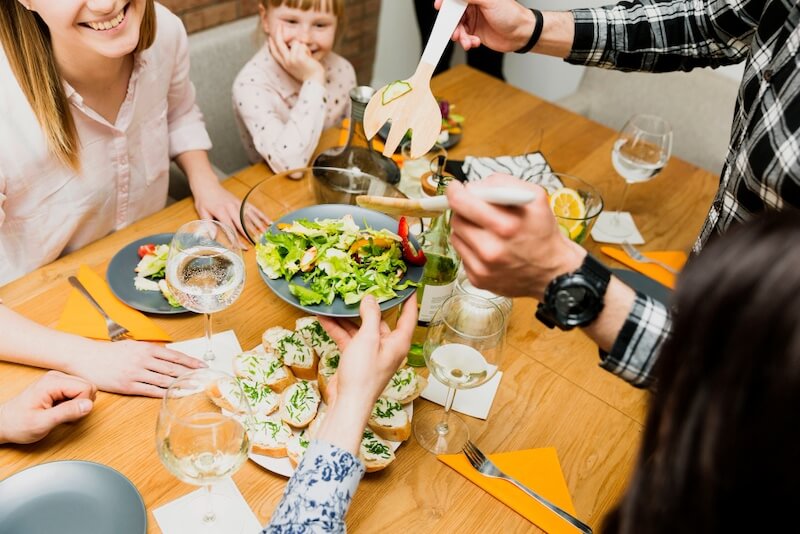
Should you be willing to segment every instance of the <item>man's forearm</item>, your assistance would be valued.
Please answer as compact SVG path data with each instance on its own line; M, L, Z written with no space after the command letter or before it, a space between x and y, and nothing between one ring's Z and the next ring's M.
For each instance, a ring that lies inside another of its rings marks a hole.
M559 12L549 11L543 13L543 21L542 32L532 52L562 58L566 58L569 54L572 48L575 34L573 17L571 12Z
M616 278L612 276L608 286L604 300L604 308L596 320L584 328L584 332L596 342L601 349L608 352L622 329L635 301L635 291Z

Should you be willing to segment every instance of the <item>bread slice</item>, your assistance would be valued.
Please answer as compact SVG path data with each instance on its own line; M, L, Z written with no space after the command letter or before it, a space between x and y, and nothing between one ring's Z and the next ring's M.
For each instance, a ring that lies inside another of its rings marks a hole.
M395 460L395 455L389 444L377 435L370 429L365 429L362 435L362 439L359 452L359 456L364 464L367 473L382 470Z
M293 332L279 339L275 344L275 354L285 365L289 366L296 377L306 380L312 380L316 378L319 359L315 352L307 346L298 333Z
M369 427L380 437L386 440L400 442L409 438L411 434L411 424L408 414L400 403L394 400L383 397L379 397L374 407L368 422Z
M317 376L318 387L322 398L327 404L328 400L328 383L335 373L338 367L340 355L339 351L338 350L327 353L326 355L322 356L319 362Z
M294 434L287 444L287 454L290 462L293 468L296 468L311 443L308 435L308 431L305 429L299 432Z
M338 352L338 347L315 317L303 317L296 320L295 332L299 333L305 344L313 350L320 359L332 352Z
M266 330L262 335L262 345L267 352L275 352L275 344L282 338L293 333L292 331L282 327L273 327Z
M233 371L236 376L246 378L255 378L255 370L260 368L267 354L262 345L258 345L257 347L251 350L243 352L235 356L233 360Z
M288 387L284 393L281 401L280 414L281 419L290 425L296 428L302 428L307 427L312 420L316 417L320 401L320 395L315 384L304 380L301 380Z
M282 458L287 456L287 445L293 434L292 429L284 422L274 415L267 417L255 418L251 425L248 425L248 434L250 438L252 446L252 453L259 454L275 458Z
M245 378L239 378L237 379L252 410L254 417L258 418L272 414L277 410L280 404L280 398L279 394L272 390L266 383L260 382Z
M238 355L234 359L234 372L239 377L266 384L274 391L279 393L296 380L291 370L280 361L276 355L254 349Z
M418 397L426 387L428 381L424 376L418 375L414 369L409 367L403 367L396 372L392 377L381 395L382 396L399 402L402 404L408 404Z

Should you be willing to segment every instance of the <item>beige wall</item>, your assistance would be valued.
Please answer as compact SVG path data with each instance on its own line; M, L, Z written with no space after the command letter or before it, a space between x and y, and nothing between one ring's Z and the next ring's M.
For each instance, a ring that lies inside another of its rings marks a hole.
M372 78L377 42L377 31L381 0L346 0L346 21L337 51L354 64L360 83L369 83ZM181 17L189 33L212 27L257 13L258 0L158 0Z

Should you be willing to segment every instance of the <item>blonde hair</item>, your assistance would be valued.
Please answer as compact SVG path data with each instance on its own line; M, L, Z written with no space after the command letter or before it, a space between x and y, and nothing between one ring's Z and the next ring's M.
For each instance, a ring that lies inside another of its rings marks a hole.
M64 165L76 171L80 169L79 144L76 128L54 56L48 27L36 13L27 9L17 0L0 0L0 42L19 85L27 99L43 131L48 144L55 157ZM156 20L154 0L145 0L145 9L140 28L139 41L134 53L151 47L156 35Z
M345 0L259 0L264 8L285 6L291 8L300 9L305 11L310 10L333 13L338 18L342 18L344 14L344 8Z

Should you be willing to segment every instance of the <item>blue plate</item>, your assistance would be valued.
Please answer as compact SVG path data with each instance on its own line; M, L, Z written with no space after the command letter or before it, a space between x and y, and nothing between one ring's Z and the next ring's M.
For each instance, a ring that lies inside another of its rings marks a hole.
M169 245L173 237L173 233L163 233L142 238L131 243L120 250L112 259L108 267L106 277L112 291L117 298L133 308L146 313L170 315L188 312L184 307L172 307L160 292L152 291L138 291L134 285L134 279L136 274L134 270L139 261L138 250L140 246L152 243L157 245L164 244Z
M440 143L444 149L448 149L453 147L461 141L463 134L459 133L460 134L449 134L447 141ZM391 121L389 120L379 129L378 134L384 141L388 137L391 126ZM400 146L411 138L410 134L406 133L403 137L401 142L396 151L396 152L400 152Z
M134 485L121 473L104 465L83 461L57 461L37 465L21 471L0 482L0 532L7 534L56 533L63 534L107 533L126 534L145 534L147 527L147 517L143 500Z
M356 206L340 204L321 204L300 209L285 215L279 219L271 226L270 231L278 234L277 225L283 223L289 224L298 219L314 220L319 219L336 219L348 214L352 215L354 221L359 227L364 228L364 223L374 229L388 229L396 234L398 221L384 214ZM342 318L348 318L359 317L359 304L347 305L338 295L330 305L323 304L310 306L301 305L297 299L289 290L289 283L283 278L271 279L259 268L259 274L270 289L281 299L294 306L311 314ZM411 287L404 290L398 291L398 297L385 301L380 304L381 311L385 311L403 302L413 294L415 288ZM409 265L405 278L415 282L420 280L424 267ZM292 278L292 284L305 285L300 275ZM419 246L415 238L410 236L411 242L418 248Z

